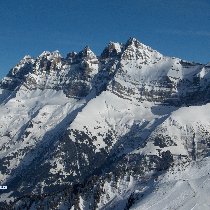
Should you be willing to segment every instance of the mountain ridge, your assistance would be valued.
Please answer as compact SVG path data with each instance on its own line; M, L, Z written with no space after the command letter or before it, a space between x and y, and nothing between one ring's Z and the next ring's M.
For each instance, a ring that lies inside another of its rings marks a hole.
M14 208L43 209L128 209L137 205L144 195L153 196L153 188L159 184L155 180L171 171L184 170L186 165L208 161L210 146L209 118L210 80L209 73L210 69L208 64L199 64L165 56L138 41L132 37L124 44L110 42L101 55L97 57L88 46L78 53L71 52L64 59L58 51L52 52L45 51L35 59L26 55L8 74L0 83L0 176L0 184L9 186L6 192L1 192L1 202L10 209Z

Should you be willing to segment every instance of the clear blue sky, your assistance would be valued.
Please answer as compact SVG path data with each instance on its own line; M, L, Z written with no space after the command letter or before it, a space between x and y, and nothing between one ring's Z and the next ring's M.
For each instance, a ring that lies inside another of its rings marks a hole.
M115 41L124 42L130 37L134 37L140 40L144 44L148 45L166 55L180 57L187 60L206 63L210 61L210 0L108 0L4 0L0 0L0 78L4 76L25 54L36 56L45 50L53 51L58 49L64 57L68 51L80 51L85 45L89 45L96 54L100 54L109 41Z

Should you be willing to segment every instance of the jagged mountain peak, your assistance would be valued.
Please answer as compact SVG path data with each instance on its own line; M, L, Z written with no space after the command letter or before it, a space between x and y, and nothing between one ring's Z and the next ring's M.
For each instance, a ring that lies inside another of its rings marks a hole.
M34 62L35 60L32 56L28 55L26 55L18 62L20 63L17 63L15 67L20 66L20 65L25 63Z
M132 45L136 47L138 47L142 45L146 46L143 44L135 38L133 37L131 37L127 40L126 45L127 46L128 46Z
M116 42L109 42L108 46L104 49L101 55L101 58L104 59L112 57L115 57L122 53L123 48L124 48L123 44Z
M86 45L83 49L84 53L85 52L91 51L91 50L90 46Z
M29 55L25 55L19 62L18 64L13 67L10 71L7 76L23 77L26 74L30 71L31 71L33 65L35 61L36 60Z
M34 58L31 57L33 56L27 55L25 55L22 60L26 60L26 61Z
M78 52L73 51L71 52L69 52L66 57L66 59L72 62L76 57L77 53Z
M126 49L130 50L134 49L133 50L137 49L139 50L153 52L157 52L157 51L153 49L149 46L146 45L142 43L138 40L136 38L132 38L132 37L128 39L125 45L125 51Z
M161 57L163 57L161 53L160 53L148 46L143 44L140 42L135 38L129 38L125 45L125 48L123 53L122 54L122 59L125 60L139 60L141 64L142 63L146 63L144 64L152 63L156 62L156 61L161 59Z
M84 50L82 50L78 53L76 57L80 59L91 59L89 60L93 59L96 59L97 57L93 51L91 50L89 46L86 46L82 49Z
M61 58L62 57L59 51L57 50L56 50L52 52L48 51L44 51L39 55L37 59L41 59L44 58L48 60L53 60L55 58Z

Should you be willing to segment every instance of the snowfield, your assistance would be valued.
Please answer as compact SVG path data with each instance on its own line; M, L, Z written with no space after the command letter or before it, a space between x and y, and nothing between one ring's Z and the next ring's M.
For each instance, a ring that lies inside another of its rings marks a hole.
M142 199L134 204L131 209L142 210L140 209L149 210L166 210L170 209L183 210L210 210L210 201L209 197L210 187L210 159L209 157L199 162L193 162L185 168L181 170L174 169L169 171L163 175L159 177L155 184L154 183L153 190L149 194L145 194Z

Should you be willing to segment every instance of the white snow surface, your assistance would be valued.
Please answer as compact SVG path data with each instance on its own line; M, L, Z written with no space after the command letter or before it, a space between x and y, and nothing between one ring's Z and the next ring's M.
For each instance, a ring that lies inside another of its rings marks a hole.
M152 192L144 196L141 200L136 202L131 208L133 210L170 210L168 209L177 210L210 210L210 201L209 197L210 187L210 159L209 157L199 162L193 162L184 169L180 171L174 169L174 171L170 170L165 174L159 177L156 183Z
M44 91L38 89L34 90L29 90L22 86L22 88L16 93L16 97L12 98L5 104L0 105L0 138L1 136L0 147L1 148L0 157L10 156L17 151L18 157L12 159L8 168L9 170L17 167L20 162L25 165L29 164L31 160L33 160L33 156L27 158L19 153L20 150L26 148L31 148L35 147L38 142L41 141L46 132L50 131L54 129L54 136L60 133L62 128L56 128L57 124L58 124L70 113L74 110L82 106L85 102L85 100L78 101L75 99L71 99L66 97L62 90L58 91L50 89L42 90ZM0 179L2 183L6 179L8 175L0 174ZM24 136L27 131L29 134L28 136ZM68 124L71 119L67 119L70 120L65 123ZM24 158L24 162L20 160ZM29 126L31 123L32 127Z

